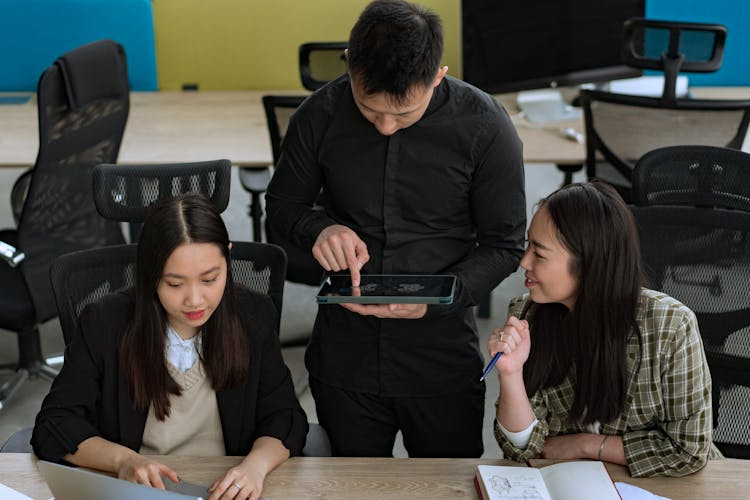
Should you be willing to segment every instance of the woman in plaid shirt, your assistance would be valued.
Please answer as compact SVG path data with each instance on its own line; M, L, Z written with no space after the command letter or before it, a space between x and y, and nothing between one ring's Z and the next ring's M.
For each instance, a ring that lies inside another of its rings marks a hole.
M520 461L538 457L553 459L597 459L628 466L633 477L660 475L681 476L700 470L709 458L722 457L712 443L711 380L695 316L685 305L662 293L643 288L638 232L630 210L614 189L602 182L568 185L542 200L530 226L527 250L521 262L528 294L511 301L507 323L493 332L488 343L489 353L503 352L497 363L500 386L494 435L507 457Z

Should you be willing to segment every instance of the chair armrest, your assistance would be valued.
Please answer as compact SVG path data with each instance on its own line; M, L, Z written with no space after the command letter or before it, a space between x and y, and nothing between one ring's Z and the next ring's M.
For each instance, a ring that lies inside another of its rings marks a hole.
M25 258L25 254L21 252L15 247L7 243L0 240L0 259L5 260L10 267L15 267L22 262Z

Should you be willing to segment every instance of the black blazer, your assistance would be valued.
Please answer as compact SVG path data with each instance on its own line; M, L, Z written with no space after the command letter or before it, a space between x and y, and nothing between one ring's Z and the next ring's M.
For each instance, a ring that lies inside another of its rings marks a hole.
M139 451L148 411L135 409L125 376L119 366L119 347L124 328L133 311L134 304L132 292L118 292L86 307L80 317L80 333L66 348L64 365L43 402L37 417L31 441L34 452L41 459L58 461L68 453L75 453L80 442L92 436L97 436ZM227 455L247 455L258 436L271 436L281 440L292 456L299 454L306 440L307 419L296 398L290 374L281 356L279 341L275 329L276 311L270 298L238 287L238 307L243 327L249 341L251 361L248 375L242 386L216 392L216 396Z

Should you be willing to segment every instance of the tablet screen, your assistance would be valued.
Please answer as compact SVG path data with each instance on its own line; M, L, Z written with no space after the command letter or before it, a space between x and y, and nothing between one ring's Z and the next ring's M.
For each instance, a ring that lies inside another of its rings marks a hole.
M452 304L456 277L449 275L361 275L359 287L351 287L351 275L332 275L325 280L318 293L317 298L318 303L352 303L375 304L402 303L431 304Z

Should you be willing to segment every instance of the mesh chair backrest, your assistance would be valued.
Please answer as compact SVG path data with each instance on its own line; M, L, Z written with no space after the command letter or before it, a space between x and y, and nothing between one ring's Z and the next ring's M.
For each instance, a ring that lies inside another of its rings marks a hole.
M735 457L750 458L750 415L747 410L750 399L750 278L750 213L736 210L684 207L649 206L632 208L639 225L643 260L653 288L659 289L679 300L696 313L713 380L714 441L724 453Z
M137 244L118 245L75 252L58 257L52 265L50 274L64 339L66 346L78 330L78 319L81 312L86 306L115 291L132 286L135 281L135 267Z
M299 67L301 80L304 88L314 91L347 72L345 53L347 42L310 42L300 45L299 52Z
M62 56L42 74L38 85L39 151L18 225L18 242L26 257L22 270L32 297L38 321L43 321L57 315L49 279L49 266L56 256L81 249L124 242L119 224L102 219L95 210L91 190L91 171L97 163L116 161L129 111L129 95L125 54L121 45L105 40L83 46Z
M645 154L636 164L633 177L633 202L637 205L684 205L741 209L750 212L750 154L733 149L707 146L675 146L664 148L660 148Z
M221 213L225 210L229 201L231 178L231 164L229 160L214 160L214 161L162 164L119 165L101 164L95 167L93 173L93 189L96 208L102 216L108 219L129 222L143 222L151 204L158 200L174 197L188 192L200 192L209 197Z
M581 101L584 111L586 130L587 157L586 161L589 175L594 176L597 162L603 160L615 166L621 174L630 179L635 162L648 152L656 148L677 145L701 145L727 147L740 149L750 121L750 101L678 99L669 107L664 107L664 103L657 98L624 95L585 90L581 92Z
M274 164L276 164L280 156L282 141L288 127L291 117L306 98L305 96L292 96L264 95L262 98L271 144Z
M234 242L231 251L232 258L233 278L236 282L254 291L269 295L273 301L277 311L277 322L276 326L277 334L280 330L280 321L282 310L284 285L286 277L287 259L284 250L280 247L272 244L251 242Z
M98 300L105 295L134 285L137 244L106 247L76 252L64 255L56 259L51 268L51 279L59 313L60 321L66 345L78 331L78 319L81 312L87 305ZM259 293L266 294L271 297L277 310L277 330L281 313L286 264L286 256L278 246L260 243L234 242L232 249L232 274L235 282Z

